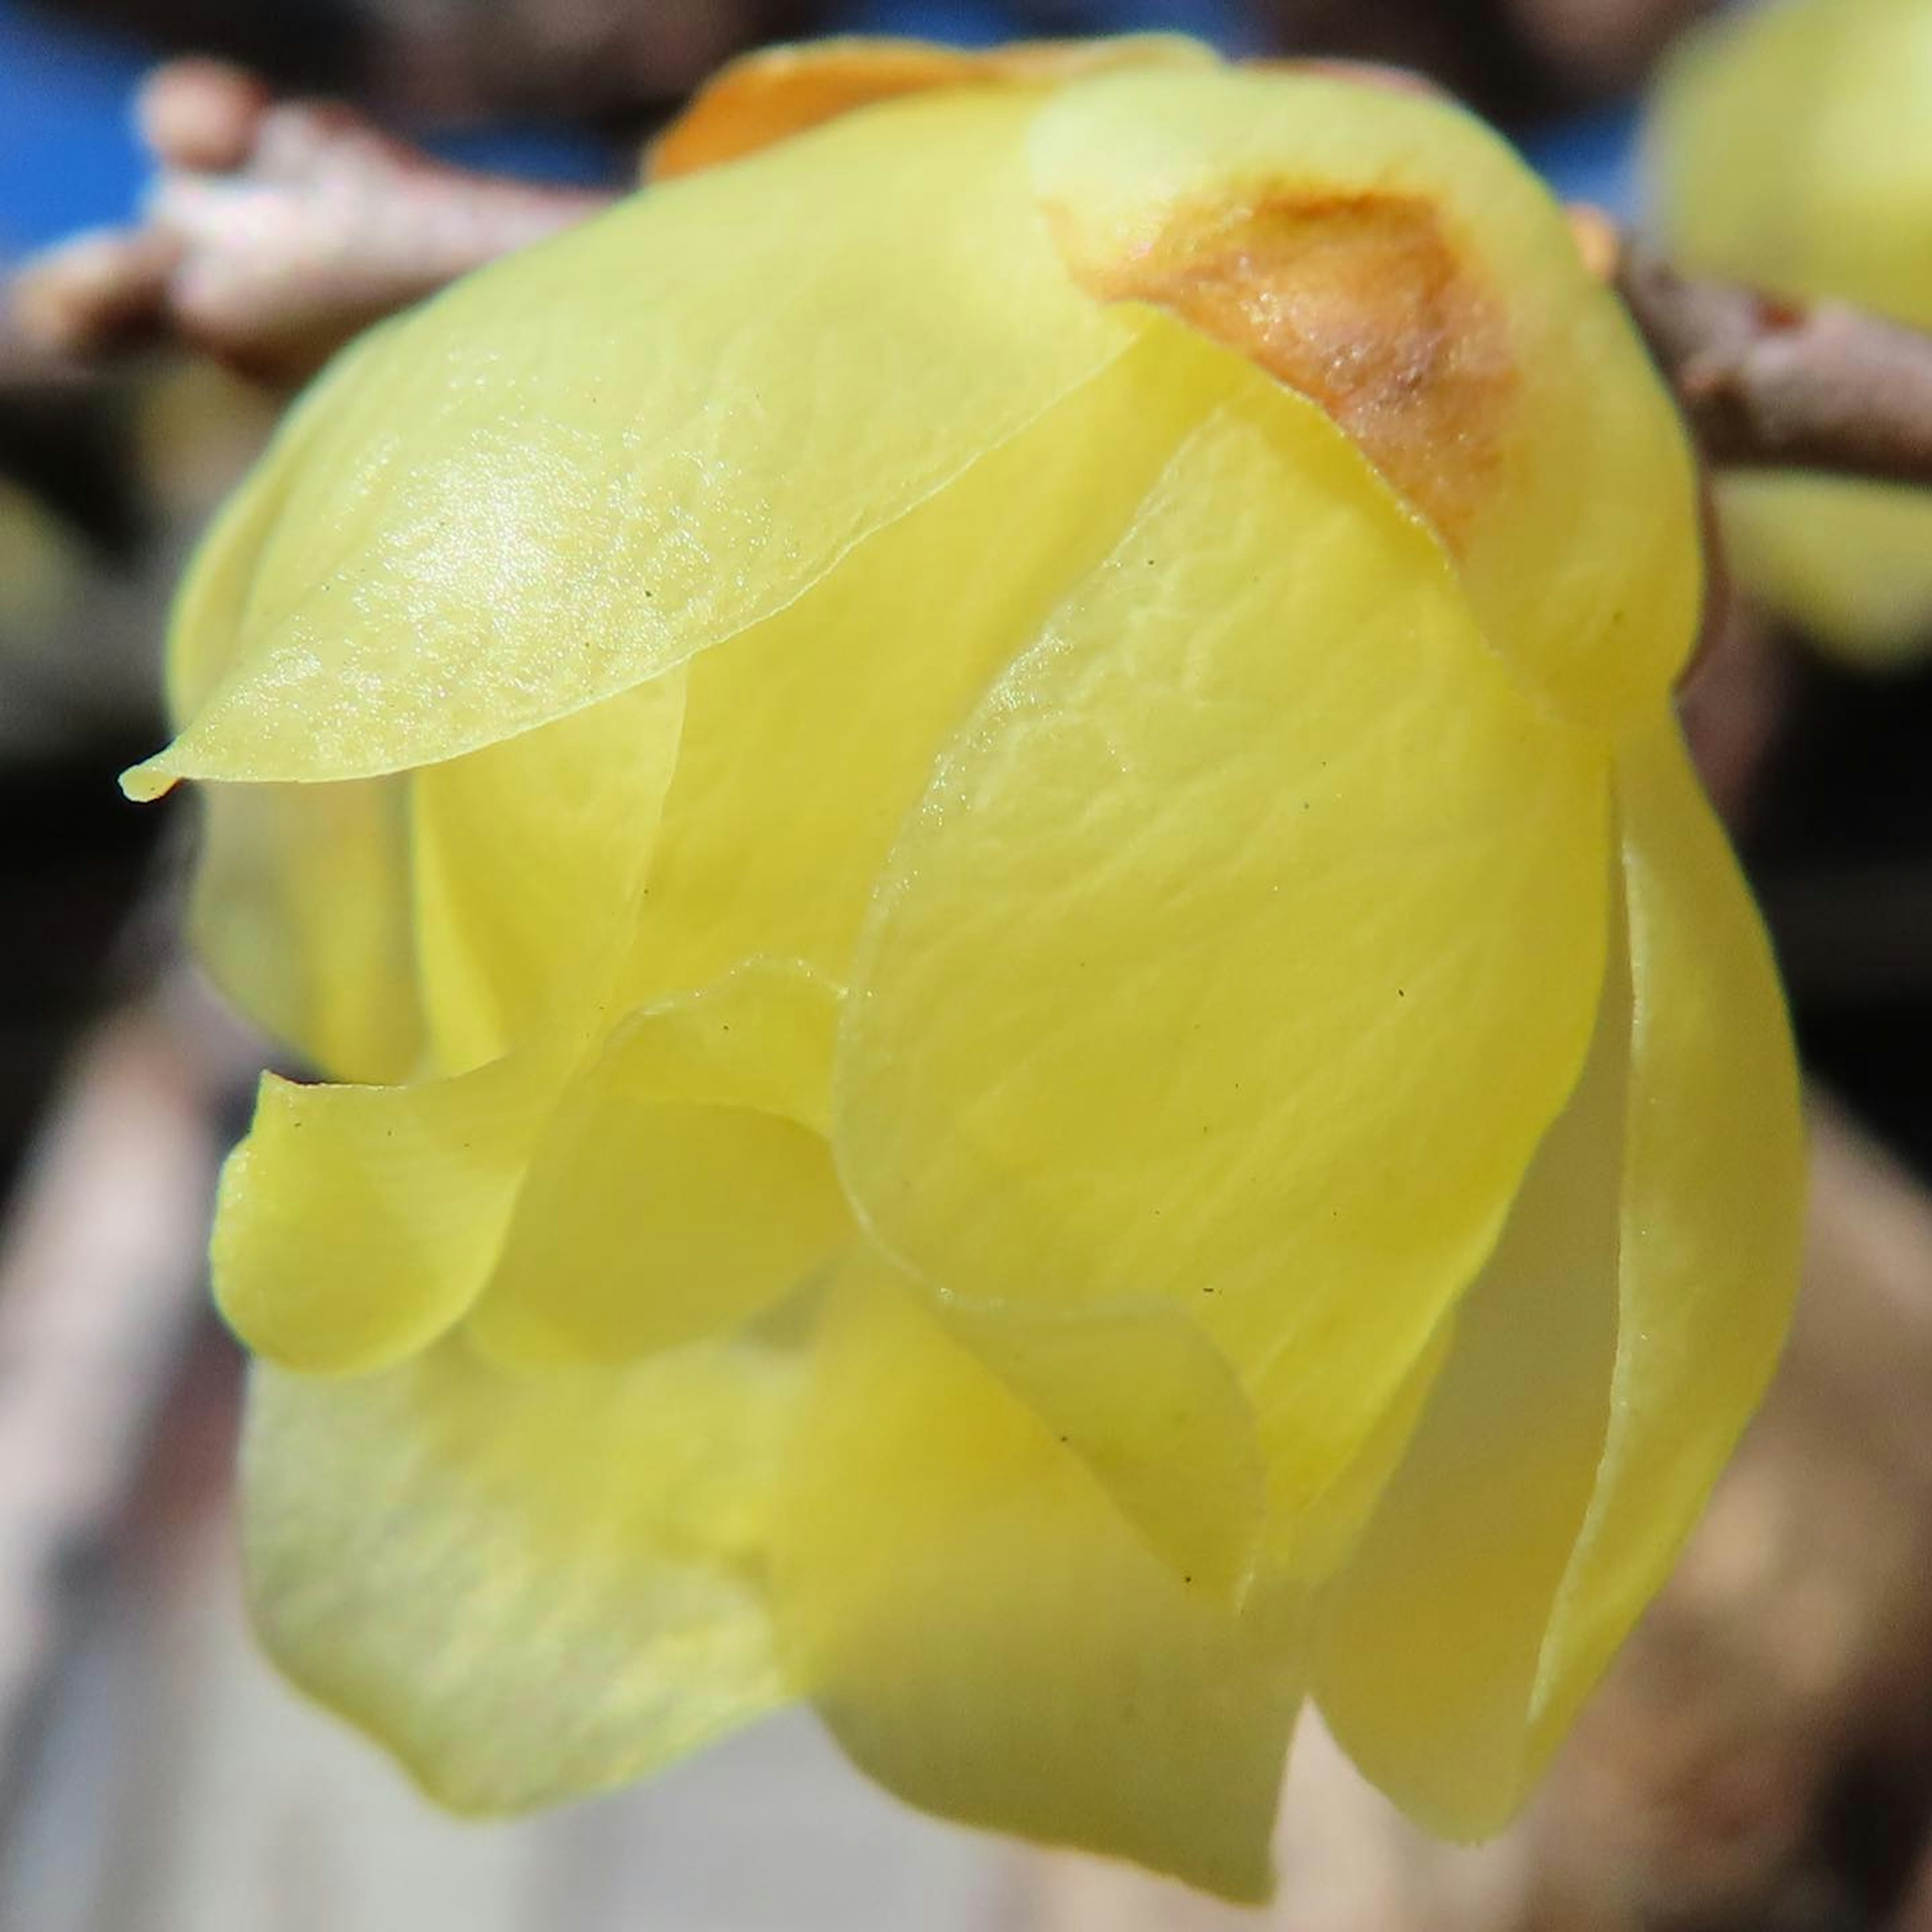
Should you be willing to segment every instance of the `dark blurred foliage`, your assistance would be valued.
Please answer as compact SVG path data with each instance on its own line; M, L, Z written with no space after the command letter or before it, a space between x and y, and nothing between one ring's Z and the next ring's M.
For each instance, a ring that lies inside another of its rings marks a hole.
M1760 816L1747 849L1781 954L1798 1022L1801 1046L1813 1072L1848 1098L1877 1132L1932 1180L1932 666L1875 679L1803 655L1797 658L1785 744L1767 776Z

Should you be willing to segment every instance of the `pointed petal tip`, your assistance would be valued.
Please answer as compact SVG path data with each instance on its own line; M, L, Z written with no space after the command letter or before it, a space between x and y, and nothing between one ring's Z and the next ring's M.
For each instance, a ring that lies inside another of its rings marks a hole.
M170 769L166 761L169 754L165 751L122 772L117 782L124 797L137 805L156 802L174 788L182 775Z

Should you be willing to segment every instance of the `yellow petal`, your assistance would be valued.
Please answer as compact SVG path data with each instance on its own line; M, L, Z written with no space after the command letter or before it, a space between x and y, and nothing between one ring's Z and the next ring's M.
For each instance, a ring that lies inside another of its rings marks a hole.
M1767 937L1723 832L1700 788L1674 722L1667 719L1626 742L1617 764L1635 1010L1621 1222L1619 1347L1599 1484L1558 1605L1539 1688L1545 1724L1560 1731L1665 1574L1768 1382L1786 1332L1798 1280L1805 1166L1798 1077L1789 1023Z
M789 1362L746 1346L688 1349L628 1370L520 1377L489 1367L453 1341L403 1366L344 1382L256 1370L242 1456L246 1554L256 1621L272 1656L299 1685L388 1746L434 1798L464 1812L522 1809L638 1778L765 1712L785 1698L757 1574L795 1382Z
M731 62L706 84L656 140L649 154L648 178L656 182L731 161L850 112L887 100L943 88L988 85L1049 86L1095 72L1137 65L1210 65L1215 58L1204 44L1180 35L1142 33L1089 40L1016 43L985 49L967 49L904 38L836 37L758 50Z
M1670 724L1663 722L1626 746L1619 761L1630 962L1612 974L1589 1070L1538 1156L1492 1262L1463 1304L1450 1355L1409 1452L1351 1564L1328 1596L1315 1689L1336 1734L1373 1780L1432 1829L1467 1838L1498 1829L1522 1801L1615 1648L1658 1588L1767 1380L1787 1321L1796 1280L1802 1182L1796 1082L1787 1028L1765 940L1734 864Z
M1330 1727L1361 1769L1412 1816L1439 1834L1464 1840L1488 1836L1510 1816L1540 1763L1532 1754L1539 1669L1556 1598L1589 1503L1604 1443L1617 1336L1618 1212L1629 1050L1628 976L1620 961L1608 980L1592 1054L1577 1091L1539 1148L1494 1256L1460 1306L1445 1360L1405 1457L1344 1570L1324 1592L1311 1685Z
M842 983L868 899L902 821L920 796L944 740L1042 625L1065 590L1108 551L1174 447L1240 371L1220 352L1163 326L956 482L874 538L809 599L693 664L682 744L644 910L628 997L639 1001L708 982L749 956L796 957Z
M1304 1512L1365 1448L1492 1244L1537 1140L1573 1084L1591 1032L1604 944L1606 780L1601 747L1538 713L1486 648L1438 551L1323 416L1254 376L1248 412L1216 417L1178 455L1133 529L962 729L898 844L861 946L835 1088L835 1143L848 1190L868 1230L926 1282L963 1297L1061 1308L1163 1301L1216 1339L1260 1414L1279 1554L1288 1554Z
M202 796L200 848L189 919L195 950L224 992L250 1018L334 1078L380 1083L402 1080L417 1069L424 1044L412 965L414 944L407 796L400 782L374 782L330 786L212 786ZM275 457L227 508L188 573L176 601L166 679L170 714L182 720L198 707L238 657L256 549L280 512L290 466ZM302 407L314 410L330 386L323 383Z
M403 781L382 780L329 785L213 785L202 792L200 848L188 921L194 946L218 986L249 1018L333 1078L377 1083L400 1082L418 1069L425 1046L414 960L416 931L410 877L407 791Z
M472 1319L477 1340L493 1354L527 1360L617 1360L734 1326L806 1280L853 1234L823 1133L838 1002L832 988L800 972L761 966L747 968L712 988L633 1016L614 1030L596 1060L574 1080L549 1125L523 1187L498 1268Z
M1606 724L1659 702L1691 644L1700 585L1694 468L1679 421L1618 303L1586 269L1562 212L1498 136L1442 100L1304 72L1130 71L1069 86L1043 107L1029 140L1036 182L1073 273L1103 299L1157 303L1321 403L1432 523L1455 555L1484 626L1521 678L1571 716Z
M229 1159L220 1179L211 1254L214 1290L223 1314L253 1351L292 1369L356 1372L387 1364L422 1347L460 1316L488 1279L550 1088L546 1069L528 1056L497 1062L451 1080L392 1088L296 1084L268 1075L262 1083L251 1131Z
M676 760L683 710L684 677L674 674L474 754L424 769L410 776L416 931L427 1022L439 1070L456 1071L499 1057L548 1024L584 1024L610 992L611 978L631 938L664 795Z
M1276 1788L1298 1694L1294 1658L1268 1653L1254 1632L1150 1556L1083 1466L876 1262L862 1262L834 1295L777 1522L774 1588L787 1659L855 1762L904 1799L959 1820L1124 1856L1237 1899L1265 1895Z
M885 104L742 163L667 184L470 278L369 340L328 391L328 409L300 413L267 473L285 494L264 532L237 512L216 539L249 546L248 614L239 657L176 743L126 781L142 796L184 777L311 779L370 776L471 751L641 682L783 609L856 547L1108 364L1138 332L1139 319L1102 311L1069 282L1035 211L1021 143L1032 104L1024 94L970 90Z
M1060 1444L1085 1463L1148 1546L1200 1594L1234 1604L1252 1582L1266 1503L1265 1477L1254 1416L1233 1370L1207 1335L1178 1310L1156 1303L1070 1310L940 1293L930 1303L943 1326L1018 1398L1048 1422Z

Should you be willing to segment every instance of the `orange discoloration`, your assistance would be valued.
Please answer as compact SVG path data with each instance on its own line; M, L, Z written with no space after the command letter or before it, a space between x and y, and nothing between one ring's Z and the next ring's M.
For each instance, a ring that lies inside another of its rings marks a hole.
M1102 260L1081 245L1076 220L1057 222L1075 276L1102 300L1140 300L1162 308L1256 363L1322 407L1453 545L1495 480L1516 378L1505 310L1444 229L1435 204L1421 196L1382 190L1344 194L1281 188L1170 218L1150 244Z
M741 58L721 70L656 140L646 160L646 178L663 180L735 160L868 105L942 88L995 85L1049 86L1100 72L1175 59L1174 44L1149 37L1112 41L1040 41L971 51L913 40L831 39L806 46L772 49Z

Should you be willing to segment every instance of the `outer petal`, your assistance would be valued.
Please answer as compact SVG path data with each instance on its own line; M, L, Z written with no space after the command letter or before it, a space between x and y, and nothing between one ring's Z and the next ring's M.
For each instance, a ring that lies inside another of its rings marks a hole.
M1319 401L1436 527L1455 555L1486 630L1521 678L1569 714L1600 724L1626 719L1660 701L1691 644L1700 584L1694 469L1681 424L1618 303L1586 272L1561 212L1497 135L1439 100L1300 73L1123 73L1068 87L1042 109L1029 142L1037 186L1074 272L1103 298L1157 303Z
M1619 1347L1599 1485L1561 1598L1539 1687L1548 1724L1561 1730L1665 1574L1768 1382L1787 1330L1798 1281L1805 1167L1798 1076L1788 1019L1763 926L1672 722L1666 719L1625 743L1618 760L1634 1009L1621 1233Z
M386 1084L404 1079L420 1066L426 1046L416 972L406 786L400 779L324 785L214 785L202 792L201 840L188 922L195 950L224 992L254 1022L334 1078Z
M230 1158L221 1177L211 1252L214 1293L224 1316L254 1352L292 1369L356 1372L391 1363L422 1346L460 1316L488 1280L551 1086L548 1070L528 1056L495 1063L452 1080L395 1088L300 1085L265 1076L251 1131Z
M861 1767L910 1802L965 1821L1126 1856L1235 1898L1265 1895L1276 1792L1298 1693L1294 1663L1149 1555L1082 1466L1035 1417L932 1322L912 1290L870 1261L857 1265L834 1298L778 1524L775 1583L788 1656L842 1742Z
M322 787L280 785L212 787L202 794L200 847L189 920L195 948L224 992L256 1023L335 1078L376 1082L400 1081L419 1066L424 1039L412 964L414 940L406 790L399 780ZM188 573L176 602L167 673L169 708L177 719L193 713L238 658L256 554L286 493L286 464L272 461L228 509ZM329 386L322 383L303 406L314 410Z
M416 938L428 1032L440 1070L462 1069L498 1057L547 1026L594 1026L636 926L638 901L677 754L684 709L684 676L675 673L530 732L410 775Z
M759 50L733 61L706 84L654 142L649 157L648 178L658 181L736 160L846 114L883 101L941 88L1000 84L1046 86L1095 72L1135 66L1210 66L1215 58L1205 45L1180 35L1143 33L1088 40L1010 44L986 49L967 49L904 38L835 37Z
M1250 415L1223 414L1189 442L1119 548L988 697L949 751L896 851L862 944L841 1047L834 1140L850 1196L876 1238L929 1284L963 1296L1061 1309L1154 1300L1185 1313L1217 1341L1256 1402L1268 1457L1277 1555L1288 1556L1304 1513L1366 1446L1494 1239L1536 1141L1576 1078L1594 1016L1604 934L1604 768L1598 744L1538 715L1485 649L1436 550L1324 418L1256 376Z
M732 1327L800 1284L851 1238L853 1228L823 1136L838 1004L835 989L800 970L757 964L708 989L634 1016L614 1030L596 1060L576 1078L550 1124L522 1190L495 1277L472 1318L475 1333L490 1352L539 1360L617 1360Z
M790 1363L748 1346L686 1350L631 1371L519 1378L488 1368L453 1342L403 1367L347 1382L322 1382L257 1369L242 1454L246 1552L256 1622L272 1654L299 1684L381 1739L441 1802L474 1813L523 1808L638 1777L770 1708L784 1697L757 1574L794 1384Z
M301 411L265 474L284 495L264 532L245 504L217 536L253 550L242 654L176 745L128 778L144 796L182 778L343 778L422 764L496 741L640 682L784 608L858 545L1107 364L1138 332L1136 318L1104 313L1070 284L1038 220L1020 147L1030 100L988 91L926 97L848 118L740 165L664 186L464 281L365 342L326 388L327 408Z
M1485 1837L1508 1819L1541 1763L1532 1740L1540 1665L1554 1604L1592 1496L1604 1444L1617 1336L1618 1220L1628 1066L1630 1004L1628 975L1620 962L1610 979L1591 1058L1578 1090L1539 1149L1494 1256L1460 1306L1447 1360L1400 1466L1346 1568L1324 1593L1312 1687L1333 1731L1365 1773L1414 1817L1444 1836Z
M1796 1069L1769 956L1750 902L1671 725L1663 722L1626 747L1620 762L1630 967L1612 976L1589 1072L1538 1157L1493 1262L1466 1302L1451 1356L1408 1457L1328 1606L1316 1690L1336 1732L1376 1782L1436 1829L1465 1837L1496 1830L1522 1801L1614 1648L1658 1586L1766 1381L1786 1326L1796 1276L1802 1180Z
M694 664L682 748L650 878L628 998L640 1001L711 982L749 956L800 958L842 985L862 917L899 826L928 783L938 750L998 674L1037 633L1059 598L1114 542L1175 446L1242 371L1224 354L1164 326L1020 435L870 542L811 598Z

